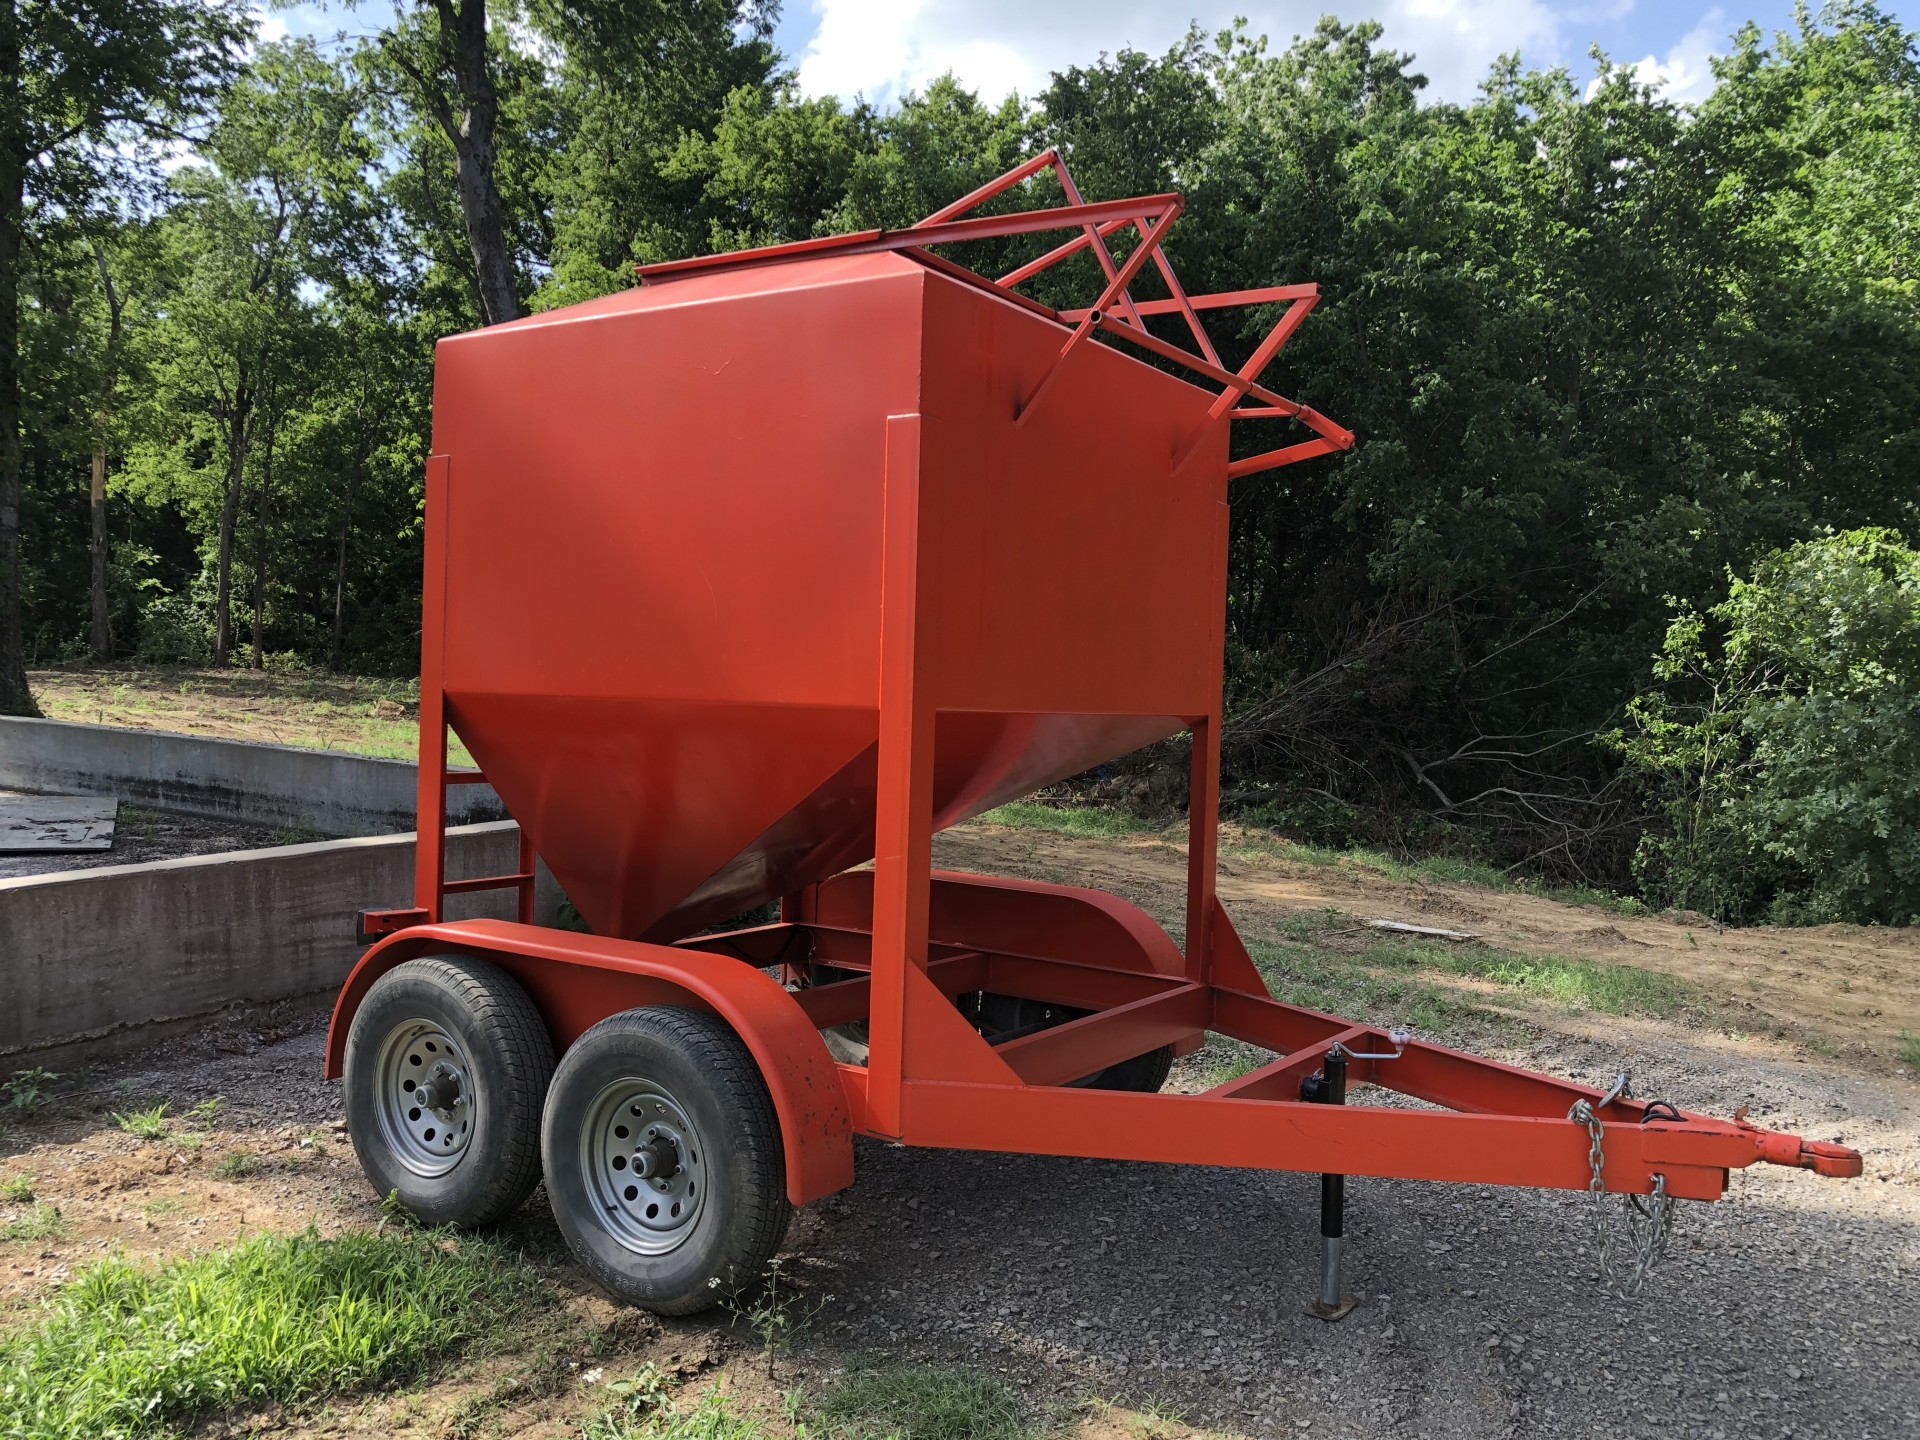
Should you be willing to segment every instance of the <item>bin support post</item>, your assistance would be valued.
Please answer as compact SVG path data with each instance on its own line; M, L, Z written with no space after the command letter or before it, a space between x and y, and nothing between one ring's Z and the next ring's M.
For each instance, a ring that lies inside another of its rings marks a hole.
M920 660L927 652L919 637L921 415L889 415L886 423L881 594L882 606L869 1058L867 1070L867 1121L873 1132L893 1139L901 1136L909 1015L908 967L926 972L928 957L932 815L934 708Z
M1330 1322L1340 1321L1355 1308L1357 1301L1343 1291L1344 1213L1344 1175L1324 1173L1321 1178L1321 1205L1322 1269L1319 1297L1307 1308L1314 1317ZM1324 1104L1341 1105L1345 1103L1349 1055L1344 1046L1335 1043L1325 1058L1322 1079L1313 1098Z

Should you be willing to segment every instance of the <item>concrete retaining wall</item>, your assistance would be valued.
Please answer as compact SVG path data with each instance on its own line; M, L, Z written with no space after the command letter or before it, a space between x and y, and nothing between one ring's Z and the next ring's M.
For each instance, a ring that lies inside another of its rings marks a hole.
M354 911L369 908L400 908L411 904L415 838L409 833L0 880L0 1073L29 1064L126 1053L234 1005L250 1006L335 990L364 950L354 939ZM509 822L459 827L448 833L448 874L451 879L512 872L517 861L517 827ZM511 918L511 891L450 898L451 918L485 915ZM560 894L543 868L536 918L552 924Z
M231 821L277 826L332 836L385 835L415 828L416 768L411 762L375 759L327 751L47 720L0 717L0 789L116 797L130 804ZM449 824L497 821L506 813L490 786L466 785L449 790Z

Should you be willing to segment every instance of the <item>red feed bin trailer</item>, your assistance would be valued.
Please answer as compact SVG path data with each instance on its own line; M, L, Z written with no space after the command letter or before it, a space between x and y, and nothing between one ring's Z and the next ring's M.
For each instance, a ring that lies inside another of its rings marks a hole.
M1352 445L1348 431L1264 386L1261 375L1316 303L1311 285L1187 296L1162 250L1179 195L1085 203L1051 151L917 225L643 268L641 288L442 342L428 473L417 895L413 909L362 914L369 949L339 996L327 1053L368 1178L427 1222L487 1223L519 1205L544 1174L560 1226L583 1263L615 1296L666 1313L697 1311L753 1282L780 1243L790 1211L853 1183L855 1134L917 1145L1322 1173L1325 1259L1317 1310L1340 1315L1341 1177L1384 1176L1616 1192L1667 1204L1721 1195L1730 1169L1761 1161L1858 1175L1854 1152L1567 1083L1274 1000L1214 892L1229 482ZM1126 900L1093 891L930 870L930 837L941 828L1183 730L1194 737L1184 945ZM445 794L451 725L521 826L516 874L449 882L443 869ZM1173 1057L1212 1031L1273 1051L1273 1062L1200 1095L1157 1094ZM997 280L980 277L927 247L1059 231L1059 247ZM1055 311L1020 293L1024 280L1088 250L1106 278L1088 309ZM1238 371L1222 362L1201 319L1210 309L1277 306L1280 319ZM531 924L537 853L592 930L586 935ZM519 921L445 919L447 898L493 886L517 889ZM973 212L1049 168L1068 204L1014 215ZM1230 430L1238 422L1297 437L1251 459L1230 460ZM712 927L777 899L779 921L715 934ZM1150 266L1160 299L1133 296Z

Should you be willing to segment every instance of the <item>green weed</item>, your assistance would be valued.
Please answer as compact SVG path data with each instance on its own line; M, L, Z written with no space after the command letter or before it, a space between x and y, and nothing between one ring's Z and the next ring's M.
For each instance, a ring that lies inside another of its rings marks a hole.
M1920 1072L1920 1036L1908 1031L1901 1031L1899 1045L1899 1055L1903 1065Z
M60 1079L56 1073L45 1069L31 1068L14 1072L4 1081L0 1081L0 1096L4 1096L5 1108L17 1115L26 1116L33 1114L52 1100L52 1085Z
M670 1425L673 1419L672 1386L670 1378L649 1361L631 1379L609 1382L604 1389L614 1398L608 1406L586 1423L582 1440L628 1440L632 1437L660 1435L664 1432L660 1422L664 1420Z
M122 1130L129 1134L145 1140L157 1140L165 1138L171 1130L171 1122L168 1117L169 1106L165 1101L150 1109L114 1114L113 1118Z
M986 812L979 817L982 822L1013 827L1035 829L1081 838L1111 838L1151 832L1157 828L1141 820L1121 813L1084 807L1068 808L1029 802L1014 802Z
M35 1199L34 1177L29 1174L21 1174L9 1178L4 1183L0 1183L0 1200L18 1204L29 1203Z
M65 1440L78 1435L134 1437L183 1427L209 1412L303 1400L417 1373L426 1360L499 1333L524 1318L532 1286L504 1249L486 1243L428 1234L351 1234L324 1241L310 1232L302 1237L263 1236L228 1250L147 1269L118 1259L99 1262L62 1290L0 1349L0 1432L14 1440Z
M223 1156L215 1166L213 1172L216 1177L225 1180L238 1180L253 1175L261 1168L260 1157L249 1152L233 1151Z
M797 1295L790 1283L783 1287L781 1261L776 1257L770 1264L763 1283L746 1298L728 1305L736 1317L746 1323L761 1340L769 1379L776 1379L777 1356L791 1348L794 1341L833 1298L829 1295L806 1298Z
M996 1378L969 1370L900 1365L852 1372L826 1393L819 1407L821 1415L841 1428L829 1428L831 1434L880 1435L907 1440L1018 1440L1030 1431L1015 1391Z

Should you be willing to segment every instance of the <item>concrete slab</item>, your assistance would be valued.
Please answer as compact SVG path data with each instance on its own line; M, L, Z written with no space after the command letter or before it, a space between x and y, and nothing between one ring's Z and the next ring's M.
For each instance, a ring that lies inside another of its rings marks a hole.
M29 796L25 797L0 797L0 854L39 854L55 852L99 852L111 849L119 805L118 799L91 799L67 796Z
M62 1063L139 1049L180 1024L238 1005L250 1005L335 991L364 950L354 936L355 911L412 904L415 837L408 833L56 873L0 881L0 1074L37 1062L42 1052L61 1054ZM505 873L517 861L518 829L509 822L455 828L447 834L450 879ZM506 891L451 897L453 916L511 916L512 898ZM543 869L536 910L542 923L553 923L560 893Z

